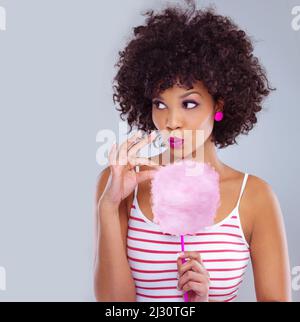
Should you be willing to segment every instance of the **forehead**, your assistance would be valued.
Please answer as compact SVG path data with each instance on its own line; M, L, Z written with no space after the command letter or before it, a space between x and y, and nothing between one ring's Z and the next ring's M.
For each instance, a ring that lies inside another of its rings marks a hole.
M177 82L171 87L165 90L160 92L157 96L158 98L161 97L173 96L177 96L179 97L188 92L199 92L200 94L204 94L205 90L205 87L201 81L197 81L193 83L192 87L189 88L184 85Z

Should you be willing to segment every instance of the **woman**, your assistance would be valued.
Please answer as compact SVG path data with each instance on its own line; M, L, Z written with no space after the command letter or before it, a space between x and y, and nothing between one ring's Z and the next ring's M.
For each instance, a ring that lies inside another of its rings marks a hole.
M135 124L140 130L151 133L139 141L137 133L119 146L114 145L109 154L110 166L101 172L96 191L97 245L95 261L95 294L98 301L183 301L182 292L188 292L189 301L232 301L236 299L243 276L250 260L253 268L257 301L291 301L288 251L281 210L277 197L268 183L254 175L238 171L223 163L217 156L216 147L223 148L236 143L236 138L241 134L248 134L257 121L257 113L262 110L262 101L271 91L264 69L253 54L253 47L249 37L233 23L230 18L217 15L213 9L195 10L195 5L191 11L170 7L157 14L150 11L145 25L134 28L134 37L120 54L114 98L120 105L121 118L127 121L131 128ZM183 158L189 158L211 164L220 176L220 188L221 204L217 212L214 224L207 233L200 232L186 241L188 252L178 255L179 241L173 237L163 235L153 221L150 200L150 182L159 167ZM153 130L158 130L163 144L168 146L165 151L151 158L141 158L137 156L140 149L154 140ZM182 257L190 260L182 265Z

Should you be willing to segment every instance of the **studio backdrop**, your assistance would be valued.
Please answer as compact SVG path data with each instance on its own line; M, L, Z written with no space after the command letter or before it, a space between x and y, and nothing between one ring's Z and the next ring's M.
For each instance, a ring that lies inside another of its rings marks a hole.
M133 34L133 27L145 22L141 13L148 9L160 10L167 4L183 3L183 1L145 0L114 0L108 1L84 0L0 0L0 226L0 301L95 301L93 286L94 250L94 200L97 177L106 166L99 156L104 143L99 137L103 130L112 131L123 141L126 137L126 121L121 121L113 99L112 83L116 73L118 55ZM255 48L254 52L266 70L271 85L277 89L265 101L257 123L249 135L240 136L237 144L217 151L222 161L241 171L256 175L271 185L280 202L287 235L291 272L290 271L293 301L300 301L300 267L299 236L300 220L299 211L300 153L298 149L300 113L299 105L300 99L300 0L254 0L250 1L232 0L198 1L198 8L213 5L218 13L231 17L253 40ZM256 301L253 277L250 265L239 291L238 301Z

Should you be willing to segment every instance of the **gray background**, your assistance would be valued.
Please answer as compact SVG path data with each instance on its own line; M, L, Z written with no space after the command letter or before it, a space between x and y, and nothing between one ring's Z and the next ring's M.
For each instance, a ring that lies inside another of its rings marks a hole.
M142 10L163 7L168 2L149 0L106 0L0 0L0 5L7 9L7 30L0 32L0 191L0 266L5 268L7 276L7 291L0 291L0 301L19 300L34 301L93 301L92 271L93 253L93 201L96 176L103 167L97 165L95 156L100 144L95 141L97 132L103 129L110 129L117 133L119 119L112 100L112 80L118 51L122 49L132 32L132 27L143 22ZM299 206L298 191L300 154L298 148L300 109L299 79L300 75L300 31L294 31L291 26L293 6L300 5L300 1L250 0L216 0L212 1L198 1L199 6L214 3L219 13L231 16L237 23L256 39L255 52L266 68L272 85L279 89L265 102L265 111L260 114L258 124L248 136L240 137L238 145L219 152L220 158L226 163L242 171L257 175L271 184L279 199L284 216L289 246L291 267L300 266L299 241ZM252 274L249 268L238 299L254 301L255 297ZM293 291L293 300L300 301L300 291Z

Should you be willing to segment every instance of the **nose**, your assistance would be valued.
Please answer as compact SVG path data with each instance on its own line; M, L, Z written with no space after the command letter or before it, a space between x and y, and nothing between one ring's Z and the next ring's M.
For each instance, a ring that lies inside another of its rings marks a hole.
M168 112L167 121L166 126L168 130L173 131L182 127L183 123L183 117L179 111L175 109L170 109Z

